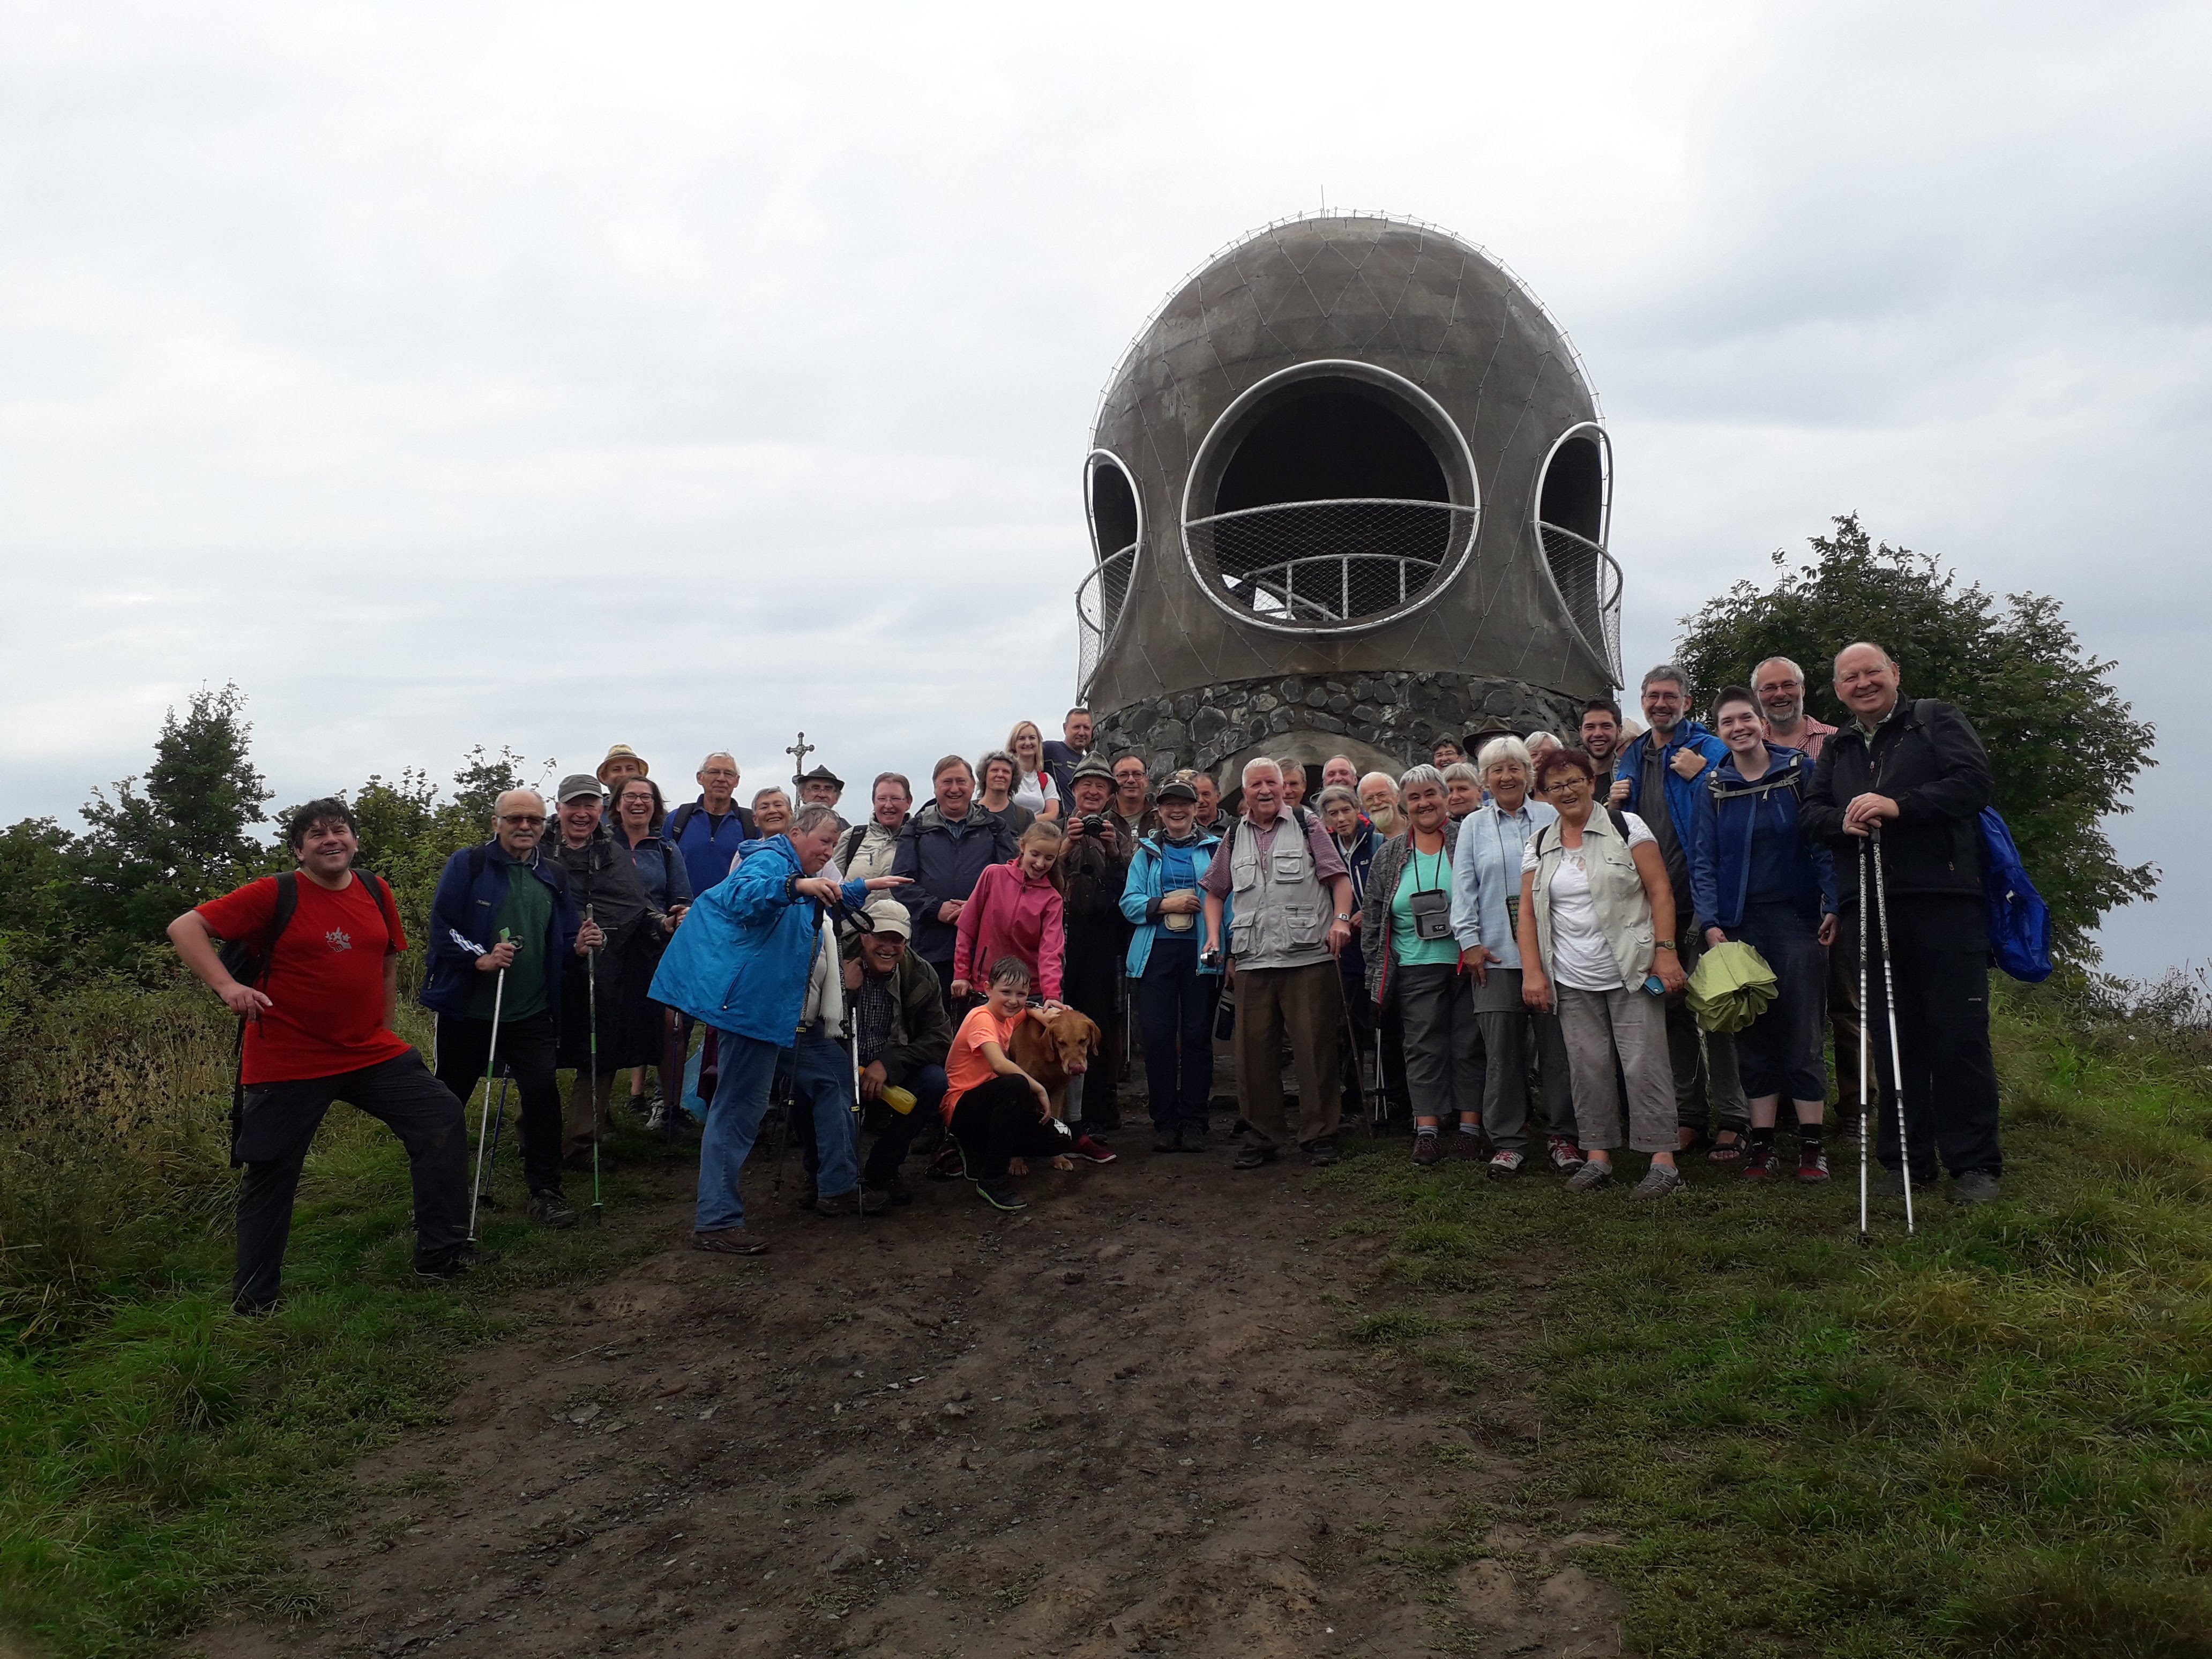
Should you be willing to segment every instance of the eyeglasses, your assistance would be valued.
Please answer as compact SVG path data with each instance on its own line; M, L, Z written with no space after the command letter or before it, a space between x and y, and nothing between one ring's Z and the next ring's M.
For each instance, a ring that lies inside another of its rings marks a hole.
M501 814L497 819L501 823L523 827L542 827L547 820L544 815L514 814Z

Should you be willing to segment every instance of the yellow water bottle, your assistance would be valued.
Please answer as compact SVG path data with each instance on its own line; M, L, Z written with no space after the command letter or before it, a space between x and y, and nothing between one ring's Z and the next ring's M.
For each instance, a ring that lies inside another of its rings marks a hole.
M917 1098L910 1091L896 1086L887 1086L880 1091L880 1098L897 1114L902 1115L910 1114L917 1103Z

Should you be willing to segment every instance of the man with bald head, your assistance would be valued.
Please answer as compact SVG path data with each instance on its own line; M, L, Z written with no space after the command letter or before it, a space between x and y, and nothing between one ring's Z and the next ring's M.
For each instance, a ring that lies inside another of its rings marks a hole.
M1904 1191L1895 1094L1902 1087L1905 1139L1916 1185L1936 1180L1937 1158L1954 1177L1954 1202L1984 1203L1999 1196L1998 1085L1990 1051L1988 1019L1988 924L1983 894L1979 814L1993 799L1993 773L1984 748L1962 711L1943 702L1903 697L1900 667L1878 643L1857 641L1833 659L1834 690L1850 720L1826 742L1800 814L1804 834L1825 839L1832 851L1840 899L1839 945L1850 953L1854 979L1863 912L1869 944L1868 1011L1887 1008L1881 908L1861 887L1862 858L1879 859L1887 908L1887 957L1893 977L1902 1077L1892 1077L1887 1043L1874 1044L1887 1097L1878 1141L1891 1192ZM1838 1056L1844 1067L1856 1067L1856 1056Z
M756 829L750 814L733 799L741 777L738 763L727 751L716 751L705 757L696 776L702 792L696 801L676 806L668 815L663 835L684 856L693 893L701 895L720 882L730 872L738 845L755 837Z
M564 962L605 942L596 925L579 922L561 863L540 854L548 808L538 791L516 787L498 797L489 842L453 853L445 866L433 898L422 1003L436 1014L436 1076L465 1105L486 1070L496 1029L498 1060L516 1079L520 1097L522 1152L532 1219L551 1227L572 1227L578 1218L561 1194L562 1111L555 1076Z

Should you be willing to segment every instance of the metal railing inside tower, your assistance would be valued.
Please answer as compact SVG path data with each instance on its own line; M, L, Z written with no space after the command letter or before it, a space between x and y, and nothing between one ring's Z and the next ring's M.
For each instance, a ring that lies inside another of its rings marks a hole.
M1076 594L1079 649L1078 696L1085 695L1127 600L1138 544L1133 543L1102 560L1079 586Z
M1455 570L1474 532L1480 514L1474 507L1426 500L1338 499L1278 503L1226 512L1184 522L1184 538L1194 572L1213 595L1278 628L1322 630L1376 622L1406 609Z
M1620 683L1620 641L1623 579L1619 566L1605 549L1595 541L1555 525L1540 522L1538 527L1547 562L1571 619L1589 646L1602 658L1616 684Z

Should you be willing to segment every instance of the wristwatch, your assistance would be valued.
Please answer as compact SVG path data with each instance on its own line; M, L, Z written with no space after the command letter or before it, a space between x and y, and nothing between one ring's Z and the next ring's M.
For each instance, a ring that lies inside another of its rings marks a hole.
M1334 921L1348 924L1352 919L1350 913L1335 913Z

